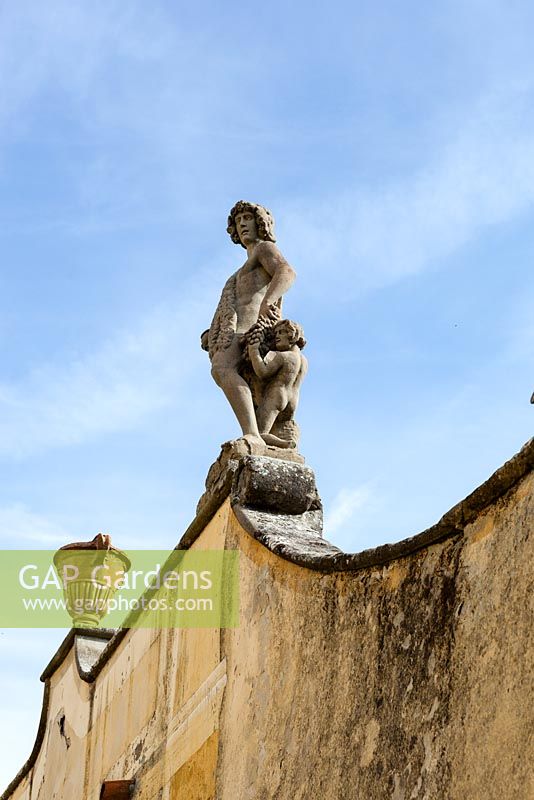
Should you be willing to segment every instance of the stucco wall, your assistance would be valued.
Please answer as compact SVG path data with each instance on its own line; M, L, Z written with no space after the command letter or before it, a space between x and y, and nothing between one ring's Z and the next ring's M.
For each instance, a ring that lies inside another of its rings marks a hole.
M306 568L274 554L241 526L227 500L191 546L195 548L237 548L241 553L241 624L236 630L131 631L112 641L93 674L82 678L71 651L49 678L50 693L45 730L36 761L7 797L19 800L98 800L102 779L137 778L135 797L144 800L295 800L313 798L329 800L412 800L531 800L534 795L534 682L532 638L534 475L529 470L511 489L498 493L463 530L382 566L330 572ZM62 734L58 721L65 714Z
M16 785L1 797L16 800L99 800L102 781L137 778L135 800L193 800L213 796L217 751L217 732L220 706L226 681L226 670L220 654L220 632L216 630L154 630L134 629L127 632L93 679L78 669L74 644L47 681L50 696L46 704L46 722L35 762ZM192 549L223 549L229 507L225 506L214 517L193 545ZM199 795L195 786L204 787Z
M531 475L466 528L466 532L381 568L325 575L287 563L268 552L233 520L227 546L240 548L243 589L242 623L238 630L224 632L222 651L228 662L228 683L221 722L218 798L360 798L367 800L423 798L454 800L531 800L534 795L534 653L532 645L534 566L534 479Z

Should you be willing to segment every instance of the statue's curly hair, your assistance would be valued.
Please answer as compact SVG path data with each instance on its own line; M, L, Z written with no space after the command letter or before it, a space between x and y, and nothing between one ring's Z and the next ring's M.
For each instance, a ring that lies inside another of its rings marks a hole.
M235 222L235 217L239 212L249 211L254 214L259 238L265 241L275 242L276 240L274 233L274 219L270 211L266 208L258 204L240 200L232 208L228 217L228 222L227 231L235 244L242 244L238 234Z
M273 330L283 325L285 325L289 330L292 345L297 345L301 350L305 347L306 343L302 326L297 322L287 319L283 319L276 323Z

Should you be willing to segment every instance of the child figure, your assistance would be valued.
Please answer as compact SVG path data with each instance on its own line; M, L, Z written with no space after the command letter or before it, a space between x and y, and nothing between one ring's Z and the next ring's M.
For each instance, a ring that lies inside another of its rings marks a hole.
M256 410L258 426L261 437L267 444L285 448L296 446L296 442L290 442L271 433L274 424L287 422L292 419L298 403L300 386L308 368L307 360L300 351L306 344L302 328L298 323L286 319L280 321L274 326L273 333L275 350L270 350L263 358L259 350L265 333L259 330L250 333L248 340L248 354L255 374L264 383L261 399Z

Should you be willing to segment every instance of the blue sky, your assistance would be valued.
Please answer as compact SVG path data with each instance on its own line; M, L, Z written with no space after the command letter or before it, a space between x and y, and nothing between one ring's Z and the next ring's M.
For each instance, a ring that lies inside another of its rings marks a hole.
M109 531L118 547L173 547L192 517L209 466L223 441L238 435L236 424L211 376L197 337L209 324L224 280L244 259L225 232L227 211L241 197L266 204L276 216L279 246L299 275L285 302L285 313L304 325L310 369L300 397L301 450L315 470L327 515L326 536L350 552L418 533L485 479L531 436L534 340L534 58L531 44L534 10L530 2L461 0L426 5L419 2L274 2L237 8L216 3L9 1L0 4L0 543L7 548L51 547ZM30 752L40 708L39 674L64 632L3 631L0 637L3 720L18 720L19 735L6 723L1 730L0 784L6 784Z

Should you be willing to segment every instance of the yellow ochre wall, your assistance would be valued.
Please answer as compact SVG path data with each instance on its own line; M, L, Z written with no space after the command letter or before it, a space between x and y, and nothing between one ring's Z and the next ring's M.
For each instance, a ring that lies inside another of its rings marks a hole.
M382 566L327 574L295 565L271 552L242 528L227 500L191 547L208 549L237 548L240 552L241 621L236 630L130 630L92 684L82 681L71 652L52 676L46 730L35 765L9 796L10 800L98 800L102 780L136 778L135 800L407 800L531 800L534 796L534 680L532 642L534 567L534 476L530 473L482 512L463 532ZM62 734L58 719L65 716Z

